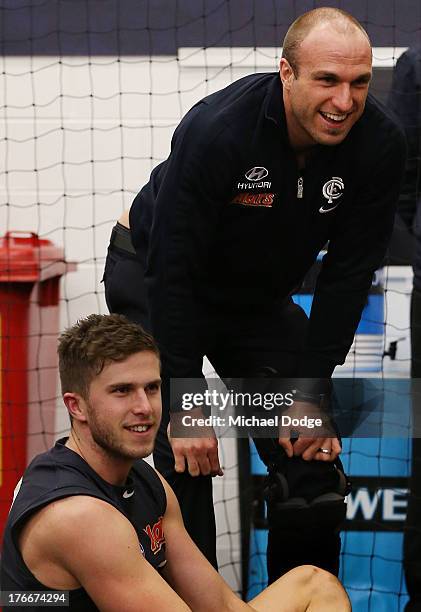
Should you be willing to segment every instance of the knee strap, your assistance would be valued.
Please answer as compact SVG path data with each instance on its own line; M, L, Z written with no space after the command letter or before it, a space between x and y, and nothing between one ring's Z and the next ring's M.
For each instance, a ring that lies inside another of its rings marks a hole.
M342 469L338 466L331 464L336 476L336 483L329 491L325 491L310 497L295 494L288 481L288 474L276 470L273 465L265 482L264 494L267 504L267 514L269 525L274 528L325 529L334 530L339 528L346 516L346 508L345 497L349 492L351 486ZM311 479L311 473L307 476Z
M336 493L327 493L314 498L311 502L307 502L304 498L290 498L283 502L268 502L267 507L267 514L268 522L271 528L280 529L301 529L305 530L318 529L335 530L340 528L346 516L346 505L344 497Z

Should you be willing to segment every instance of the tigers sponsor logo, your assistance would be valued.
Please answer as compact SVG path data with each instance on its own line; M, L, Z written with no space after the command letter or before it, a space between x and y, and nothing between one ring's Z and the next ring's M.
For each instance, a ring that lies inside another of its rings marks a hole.
M272 207L275 195L274 193L247 193L240 193L235 196L231 202L231 203L235 204L239 204L247 206L258 207Z
M161 550L162 546L165 542L165 538L162 523L163 517L160 517L158 521L152 526L148 524L144 530L150 539L151 545L151 550L155 555Z

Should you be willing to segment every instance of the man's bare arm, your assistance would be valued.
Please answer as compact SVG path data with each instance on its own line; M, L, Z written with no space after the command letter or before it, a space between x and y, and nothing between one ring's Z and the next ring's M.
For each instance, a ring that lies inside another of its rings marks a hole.
M206 559L193 542L185 529L179 505L174 493L166 481L160 476L166 491L167 501L167 509L163 521L163 526L166 539L167 563L162 573L169 583L192 610L200 610L200 612L220 612L252 610L250 606L240 600Z
M21 539L21 551L28 566L37 566L36 578L51 588L64 588L66 583L74 588L82 585L99 609L104 612L149 612L153 610L172 612L188 612L190 609L142 555L136 532L130 522L116 509L106 502L87 496L73 496L50 504L29 521Z

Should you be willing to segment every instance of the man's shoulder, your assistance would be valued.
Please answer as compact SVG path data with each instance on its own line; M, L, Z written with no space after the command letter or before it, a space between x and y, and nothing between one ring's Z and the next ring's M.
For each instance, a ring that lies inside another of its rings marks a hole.
M85 524L97 520L121 517L124 516L113 505L102 499L88 495L73 495L62 498L58 498L43 506L29 518L22 529L29 529L36 525L38 529L43 530L48 534L56 536L61 533L67 536L78 533L81 520Z
M245 76L231 83L224 88L213 93L202 99L201 102L205 105L216 110L219 109L229 110L234 107L248 109L258 112L261 109L256 109L254 105L256 100L265 97L267 93L268 87L275 80L279 80L279 73L257 73Z
M399 57L393 75L393 82L392 86L395 90L395 95L397 95L399 100L399 104L406 106L415 102L410 97L406 100L402 97L402 93L407 95L409 91L417 96L418 104L415 103L418 108L421 106L421 99L419 96L419 89L421 86L421 44L409 48ZM398 114L401 114L398 108Z
M62 463L59 450L56 445L49 450L34 457L26 469L22 477L16 486L12 510L16 510L18 506L20 512L36 500L40 500L40 504L44 502L44 497L49 495L58 488L61 478L61 471Z
M379 147L379 140L388 142L392 145L398 143L405 142L405 136L401 126L394 114L389 108L373 95L369 94L364 112L358 124L360 136L369 142L373 137L377 140L371 142L373 147Z
M397 164L406 158L406 140L404 132L398 120L392 111L385 106L382 102L373 96L369 94L366 104L364 112L362 116L352 130L351 141L357 150L360 166L366 169L371 165L375 166L382 159L391 164Z
M207 96L195 104L184 117L177 128L175 135L188 131L199 140L203 139L207 142L219 137L226 138L234 136L235 140L249 137L247 128L255 123L261 115L262 104L270 93L270 87L274 80L279 80L279 73L259 73L246 76L230 84L226 87Z
M414 66L421 63L421 43L408 48L402 55L398 58L397 63L407 62L410 65Z
M149 489L150 493L155 500L165 508L166 504L166 498L165 489L162 482L162 477L156 469L149 463L143 459L139 459L134 462L132 469L132 473L135 479L135 483L146 485Z
M141 480L154 488L157 488L160 492L162 489L162 484L160 475L158 471L148 462L143 459L137 459L133 464L132 469L132 473L136 478Z
M130 473L136 478L146 482L150 484L157 485L160 489L161 485L161 482L158 471L156 469L152 464L144 459L136 459L134 462Z
M37 520L45 523L50 529L54 527L55 532L77 533L79 521L90 522L97 520L107 520L111 518L117 520L120 516L126 520L123 514L113 505L106 500L89 495L72 495L62 498L58 498L53 500L48 504L44 506L32 517L28 520L28 524L38 516Z
M50 450L35 457L29 465L17 486L8 521L12 529L26 520L39 509L59 499L74 495L91 495L104 498L105 496L100 493L95 478L95 474L81 457L66 447L60 441Z
M29 465L24 474L22 480L22 488L25 487L40 491L45 489L51 492L66 486L78 486L94 479L95 473L82 457L73 451L65 445L66 438L56 442L54 447L43 453L36 456Z

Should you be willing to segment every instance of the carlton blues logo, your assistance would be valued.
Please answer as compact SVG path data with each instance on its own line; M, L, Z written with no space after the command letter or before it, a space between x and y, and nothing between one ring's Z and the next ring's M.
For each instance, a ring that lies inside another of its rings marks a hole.
M332 177L332 179L326 182L323 186L322 191L323 195L327 200L327 205L323 204L319 209L319 213L325 213L330 212L336 208L339 203L335 201L341 198L345 186L342 178L338 177Z
M144 530L148 536L150 540L151 544L151 550L155 555L161 550L162 546L165 542L165 538L162 523L163 517L160 517L158 521L152 526L148 524Z

